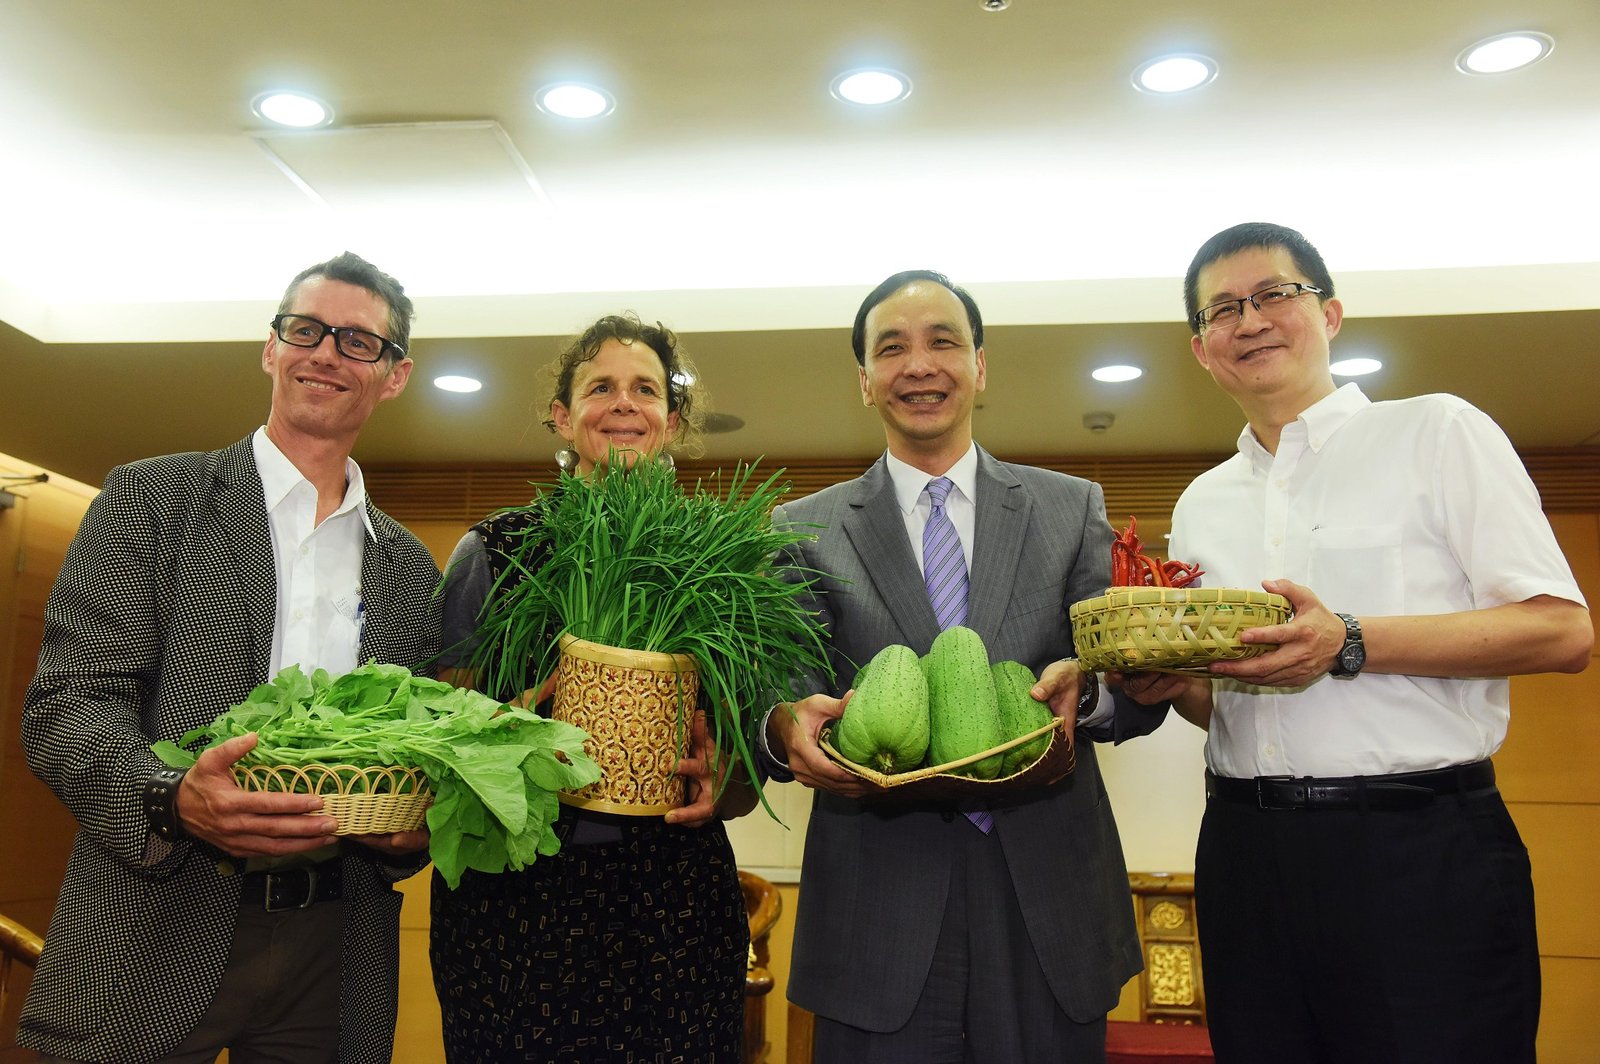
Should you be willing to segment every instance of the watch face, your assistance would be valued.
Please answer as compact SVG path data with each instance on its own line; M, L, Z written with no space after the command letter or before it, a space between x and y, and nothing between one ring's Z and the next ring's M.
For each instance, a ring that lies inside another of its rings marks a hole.
M1340 668L1342 672L1352 675L1359 672L1363 666L1365 661L1364 647L1358 644L1345 646L1340 655Z

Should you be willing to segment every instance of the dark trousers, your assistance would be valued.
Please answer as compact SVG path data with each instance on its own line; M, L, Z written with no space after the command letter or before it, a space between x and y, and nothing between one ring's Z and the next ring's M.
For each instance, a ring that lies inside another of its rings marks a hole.
M1014 890L999 839L956 816L949 826L958 839L947 906L927 983L908 1023L897 1032L871 1032L819 1016L815 1020L814 1059L818 1064L1091 1064L1105 1061L1105 1018L1076 1024L1056 1002L1035 953ZM1100 958L1083 958L1084 964L1105 962Z
M178 1046L158 1058L157 1064L210 1064L227 1048L231 1064L332 1064L337 1061L344 902L328 901L307 908L268 913L259 905L241 907L228 964L213 1002L187 1037ZM70 1059L41 1054L39 1064L77 1064ZM125 1021L139 1023L135 1015Z
M1515 1064L1533 1061L1541 988L1528 855L1497 790L1440 797L1420 808L1388 811L1274 810L1213 798L1207 804L1196 855L1196 903L1212 1041L1218 1062L1333 1064Z

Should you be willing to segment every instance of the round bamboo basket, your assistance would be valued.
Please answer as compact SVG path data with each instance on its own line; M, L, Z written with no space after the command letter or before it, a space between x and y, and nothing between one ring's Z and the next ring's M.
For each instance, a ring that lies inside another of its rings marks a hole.
M564 635L556 675L552 717L572 724L586 731L585 751L603 771L600 779L576 792L561 792L560 801L573 806L626 815L661 815L683 804L684 787L677 766L686 749L689 718L698 696L698 679L693 657L613 647Z
M419 769L394 766L358 766L315 763L301 766L256 764L235 766L235 778L243 790L282 793L311 793L323 797L323 810L312 815L332 815L337 822L335 835L383 834L421 829L426 823L426 812L434 799L425 774Z
M1278 594L1240 589L1115 588L1108 589L1107 595L1074 603L1069 610L1077 658L1083 668L1098 671L1157 671L1203 674L1210 662L1250 658L1271 649L1269 644L1243 644L1237 636L1248 628L1285 623L1291 614L1288 600Z

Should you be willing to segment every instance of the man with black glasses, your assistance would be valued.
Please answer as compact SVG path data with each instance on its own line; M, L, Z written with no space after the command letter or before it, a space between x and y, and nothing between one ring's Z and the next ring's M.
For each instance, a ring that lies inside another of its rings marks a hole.
M1182 715L1206 728L1207 804L1196 855L1196 891L1211 1033L1219 1061L1373 1061L1506 1064L1533 1061L1541 984L1528 857L1496 787L1491 761L1508 731L1510 674L1583 670L1593 647L1592 621L1528 476L1505 434L1481 411L1449 394L1373 403L1352 383L1335 388L1328 360L1343 313L1322 257L1300 233L1278 225L1246 223L1216 234L1196 254L1184 282L1194 355L1248 418L1234 457L1193 481L1175 508L1170 552L1205 569L1208 587L1262 587L1290 599L1292 621L1246 633L1243 641L1272 645L1261 657L1213 665L1210 678L1130 675L1123 689L1142 701L1173 697Z
M397 281L351 253L304 270L288 287L263 350L262 367L274 384L267 425L225 450L148 459L113 469L70 546L47 607L38 671L26 697L22 733L29 764L74 813L80 828L19 1029L19 1043L41 1050L45 1061L211 1062L226 1047L234 1060L389 1062L396 1014L399 897L390 884L422 867L424 831L338 842L315 796L245 792L235 784L231 766L256 745L249 735L204 753L187 773L164 768L149 746L204 725L288 665L338 674L370 660L419 668L437 652L439 623L432 597L439 571L417 539L370 503L350 452L374 407L404 391L413 363L406 353L413 305Z

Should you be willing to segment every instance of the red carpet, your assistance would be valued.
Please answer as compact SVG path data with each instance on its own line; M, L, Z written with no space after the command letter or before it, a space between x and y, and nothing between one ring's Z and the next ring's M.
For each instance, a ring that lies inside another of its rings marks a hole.
M1166 1024L1151 1024L1110 1020L1107 1025L1107 1064L1144 1064L1149 1061L1164 1064L1211 1064L1213 1057L1207 1029L1203 1027Z

